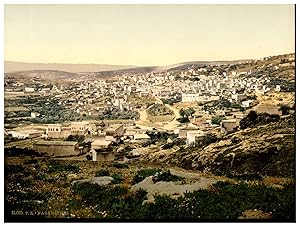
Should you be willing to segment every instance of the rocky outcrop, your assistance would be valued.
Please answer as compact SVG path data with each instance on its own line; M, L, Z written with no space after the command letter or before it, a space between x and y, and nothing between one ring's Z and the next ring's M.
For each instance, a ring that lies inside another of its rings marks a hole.
M169 150L157 150L151 153L141 156L145 159L155 163L165 163L170 165L179 166L188 169L195 169L207 172L223 174L229 173L234 174L249 174L254 173L271 176L282 176L289 177L294 176L295 168L295 125L294 118L291 116L277 122L243 130L222 137L220 141L209 145L205 147L185 148L175 147Z

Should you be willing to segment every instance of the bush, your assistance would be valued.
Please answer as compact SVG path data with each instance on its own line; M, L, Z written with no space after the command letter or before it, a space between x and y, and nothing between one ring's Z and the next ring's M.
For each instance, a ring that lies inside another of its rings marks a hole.
M119 169L123 169L127 168L128 169L129 168L128 164L124 163L113 163L112 166Z
M141 169L143 170L139 170L137 174L133 177L133 179L132 183L135 184L136 184L142 181L147 177L155 175L155 174L160 172L163 170L161 169Z
M181 123L187 123L191 121L186 117L181 117L183 118L177 118L176 120Z
M8 157L21 156L28 156L35 157L33 156L40 157L45 155L41 153L39 153L31 149L26 148L22 148L13 147L9 148L4 148L4 151L5 155L10 156Z
M160 104L154 104L154 106L153 104L149 110L148 108L148 113L153 116L172 115L174 114L173 111L168 108L164 105Z
M173 175L170 173L170 170L166 171L157 172L154 176L153 179L152 179L154 183L156 183L160 181L180 181L184 179L184 178L179 176Z
M112 183L115 184L120 184L123 180L123 178L121 174L117 173L115 174L113 174L112 177L113 178Z
M280 119L279 115L273 114L263 113L259 113L259 114L255 111L250 111L247 116L243 118L240 122L240 129L244 129L250 127L254 127L254 126L267 124L269 123L278 121Z
M53 162L48 163L48 171L51 172L58 172L67 171L77 173L80 171L80 167L76 165L72 165L70 164L64 165L56 161L51 161Z
M276 189L268 187L264 185L232 184L220 181L212 185L214 190L199 190L192 192L186 193L176 199L166 195L154 195L154 203L142 203L146 198L147 193L144 189L133 192L129 191L128 188L120 186L100 186L96 184L86 183L75 183L72 187L73 192L81 196L81 200L74 201L70 201L70 208L78 209L78 206L93 206L96 212L101 212L106 211L108 215L107 218L138 219L192 219L209 220L213 219L226 220L234 220L241 216L244 211L250 209L262 210L264 212L272 212L272 218L275 219L295 220L295 188L294 184L288 185L283 189Z
M104 169L102 169L98 170L95 174L95 177L106 176L110 176L110 174L108 170Z
M215 116L217 117L212 117L211 122L211 124L220 125L221 121L225 118L221 117Z
M201 136L203 137L199 140L197 145L200 146L207 146L212 143L214 143L218 141L218 139L216 135L211 133L207 133L203 136Z
M182 117L183 118L188 118L188 117L193 115L195 112L196 111L192 108L189 108L185 110L184 109L180 109L179 113Z

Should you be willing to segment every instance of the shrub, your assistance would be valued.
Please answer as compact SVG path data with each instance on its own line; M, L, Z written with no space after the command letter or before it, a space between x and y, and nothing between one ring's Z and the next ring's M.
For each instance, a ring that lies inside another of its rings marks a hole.
M184 179L184 178L179 176L173 175L170 173L170 170L166 171L162 171L155 174L152 180L153 180L154 183L161 181L180 181Z
M115 174L113 174L112 177L113 178L112 183L115 184L120 184L123 180L123 178L121 174L117 173Z
M287 105L285 104L281 104L279 108L279 111L283 112L282 113L282 115L288 115L291 108Z
M211 133L206 133L198 142L198 146L207 146L212 143L214 143L218 141L218 139L216 135Z
M217 117L212 117L211 122L211 124L220 125L221 121L225 118L221 117L215 116Z
M259 113L259 114L255 111L250 111L247 116L243 118L240 122L240 128L243 129L250 127L254 127L254 126L267 124L269 123L278 121L280 119L279 115L273 114L263 113Z
M70 164L64 165L56 161L55 161L48 163L48 171L51 172L56 172L67 171L77 173L80 171L80 167L76 165L72 165Z
M186 117L181 117L183 118L177 118L176 120L181 123L187 123L191 121Z
M133 177L133 182L131 183L136 184L142 181L147 177L155 175L155 174L160 172L163 170L161 169L141 169L143 170L139 170L137 174Z
M95 174L95 177L106 176L110 176L110 174L108 170L104 169L102 169L98 170Z
M112 163L113 167L120 169L129 168L128 164L124 163L113 163L113 165Z

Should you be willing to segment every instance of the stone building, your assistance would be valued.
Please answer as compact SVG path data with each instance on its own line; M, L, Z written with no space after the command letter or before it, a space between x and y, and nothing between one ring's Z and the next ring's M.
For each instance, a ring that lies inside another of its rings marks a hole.
M80 155L81 153L78 142L70 141L49 141L43 140L45 141L40 141L36 143L35 143L33 147L35 151L41 153L45 153L50 156L57 157L73 156Z
M95 161L113 161L115 158L115 154L114 156L112 145L112 141L108 141L104 139L97 139L92 142L91 147L92 160Z

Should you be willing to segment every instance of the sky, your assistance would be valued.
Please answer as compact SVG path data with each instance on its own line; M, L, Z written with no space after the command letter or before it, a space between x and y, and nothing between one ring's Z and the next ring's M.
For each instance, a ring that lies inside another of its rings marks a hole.
M148 66L167 65L190 61L256 59L268 56L295 52L295 18L294 5L164 5L58 5L4 5L4 60L9 61L15 61L41 63L77 63L86 64L91 63L102 64Z

